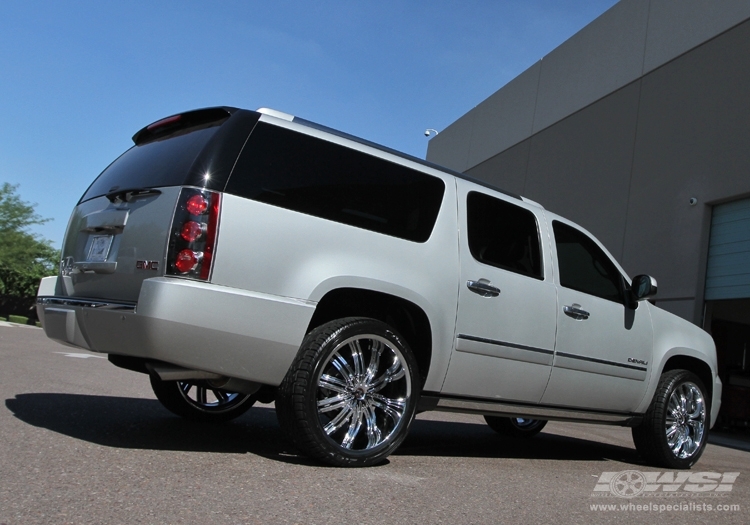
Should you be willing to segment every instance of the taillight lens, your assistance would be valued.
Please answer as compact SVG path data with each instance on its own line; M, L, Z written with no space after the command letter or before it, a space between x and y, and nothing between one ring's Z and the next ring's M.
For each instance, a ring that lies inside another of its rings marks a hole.
M187 273L195 269L195 268L199 262L201 254L189 249L184 249L177 254L174 265L179 272L183 273Z
M184 240L190 243L194 242L199 239L203 232L204 225L195 221L189 221L183 224L182 229L180 235Z
M205 280L210 278L212 258L216 242L221 199L221 193L193 188L182 188L173 219L167 257L167 274Z
M189 213L195 216L199 216L204 214L208 208L208 200L201 194L192 195L187 201L186 208Z

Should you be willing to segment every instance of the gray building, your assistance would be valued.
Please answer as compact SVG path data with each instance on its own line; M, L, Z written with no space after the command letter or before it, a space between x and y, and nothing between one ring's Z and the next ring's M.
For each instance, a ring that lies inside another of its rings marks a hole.
M623 0L437 135L429 142L427 159L468 174L539 202L546 208L574 220L598 237L631 275L647 272L659 282L657 305L697 324L713 334L719 350L720 370L725 389L726 418L750 420L750 0Z

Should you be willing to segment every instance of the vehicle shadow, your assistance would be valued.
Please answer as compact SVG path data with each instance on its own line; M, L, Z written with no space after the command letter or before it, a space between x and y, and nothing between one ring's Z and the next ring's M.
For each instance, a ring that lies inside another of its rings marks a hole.
M419 456L448 456L488 458L507 458L572 461L617 461L634 464L643 464L635 449L591 440L554 434L544 430L533 438L513 438L500 435L483 423L464 423L427 420L416 420L410 430L410 434L394 455ZM586 425L579 425L583 430Z
M189 421L171 414L156 400L136 398L49 393L28 393L5 400L6 407L18 419L30 425L106 447L137 449L245 454L249 453L288 463L321 465L299 454L283 435L278 425L274 409L269 405L259 405L230 423L210 424ZM599 442L544 433L529 440L518 440L502 437L483 424L416 419L408 437L394 455L401 456L433 456L542 459L549 460L598 461L614 460L629 463L639 463L635 450Z

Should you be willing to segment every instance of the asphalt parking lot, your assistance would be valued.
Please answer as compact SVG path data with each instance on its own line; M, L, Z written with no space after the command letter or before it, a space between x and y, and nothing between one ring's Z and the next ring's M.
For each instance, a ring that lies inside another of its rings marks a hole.
M663 472L643 464L633 448L629 429L551 422L539 436L524 443L501 438L485 425L481 417L442 413L420 414L403 446L381 466L356 470L325 467L299 456L281 435L272 405L259 405L231 424L208 426L184 421L164 410L152 394L146 376L114 368L103 357L50 342L40 329L0 324L0 393L5 401L0 417L0 525L110 523L179 524L205 523L220 524L290 523L308 524L565 523L746 523L750 522L750 452L709 444L703 457L690 473Z

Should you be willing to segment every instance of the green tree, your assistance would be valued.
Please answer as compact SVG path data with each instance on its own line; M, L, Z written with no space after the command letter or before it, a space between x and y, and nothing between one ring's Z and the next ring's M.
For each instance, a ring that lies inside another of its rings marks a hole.
M22 201L17 193L18 185L13 185L6 182L0 186L0 312L4 315L11 313L33 316L33 308L37 288L41 278L56 273L60 253L52 247L50 241L28 231L29 226L45 223L52 219L43 218L35 212L35 205Z

